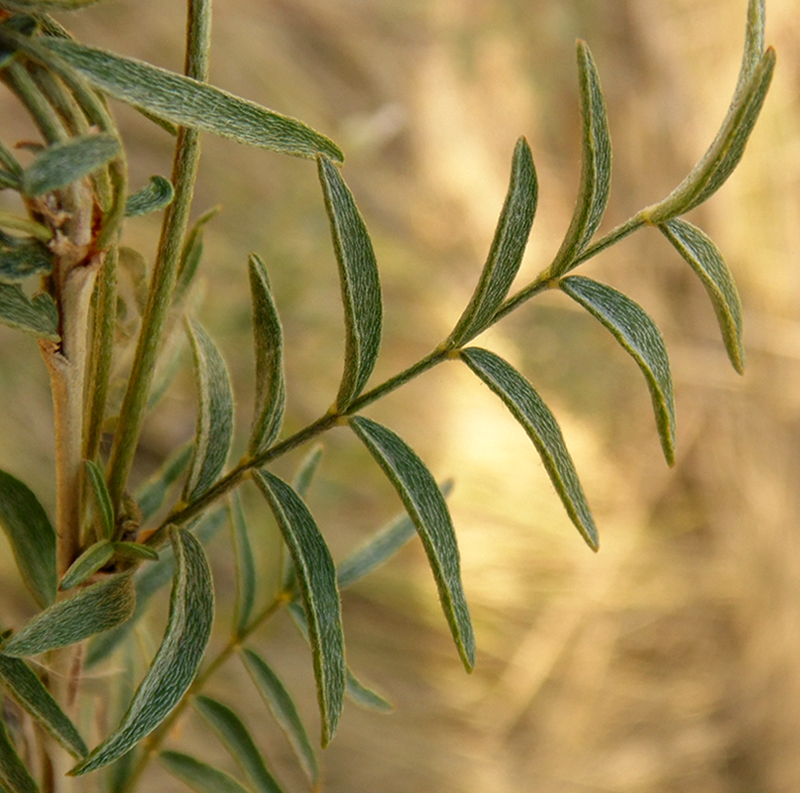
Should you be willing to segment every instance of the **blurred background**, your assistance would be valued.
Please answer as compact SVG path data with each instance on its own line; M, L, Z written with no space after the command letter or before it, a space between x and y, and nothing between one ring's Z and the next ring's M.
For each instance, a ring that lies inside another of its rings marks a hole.
M795 1L768 0L768 42L778 49L778 67L769 98L740 168L717 195L690 215L721 247L737 279L744 305L747 372L740 378L727 361L710 304L698 280L657 231L644 230L591 261L581 271L624 290L648 309L663 331L671 357L678 413L678 461L670 471L661 456L647 389L637 367L602 327L562 295L545 293L479 339L523 370L558 417L598 522L602 551L592 555L569 522L530 442L505 409L463 366L443 365L367 411L403 435L440 479L455 479L451 504L478 644L477 669L466 676L452 645L421 547L414 541L387 566L343 596L349 664L397 706L389 717L347 706L336 740L322 755L326 791L538 793L787 793L800 787L800 296L800 23ZM375 384L423 356L450 332L478 278L504 197L514 142L523 133L531 143L540 181L539 209L518 284L523 285L550 261L570 220L581 168L575 38L589 41L605 90L615 154L611 200L602 232L667 194L693 166L715 134L737 81L746 0L332 0L217 0L211 78L215 84L307 122L337 140L347 155L343 171L371 231L382 275L386 324ZM314 164L205 137L196 211L223 206L208 228L196 311L224 351L234 378L242 435L249 425L253 372L246 256L253 249L266 260L285 327L289 408L285 433L300 428L326 410L339 386L343 338L336 269ZM0 466L27 482L52 510L52 414L44 369L34 341L0 327ZM331 433L309 503L338 559L400 509L401 505L353 437L341 430ZM184 12L180 2L117 0L61 19L84 42L180 70ZM245 697L244 715L289 791L305 787L290 751L235 664L228 664L209 692L231 704ZM142 479L194 430L194 395L188 371L148 421L136 476ZM295 694L312 733L319 729L308 653L288 622L280 618L254 641ZM115 106L128 149L133 189L170 168L171 139L125 107ZM32 613L2 544L0 588L6 626ZM256 493L245 494L266 577L276 570L275 536ZM225 534L213 553L223 636L233 597L233 572ZM125 242L153 259L159 217L131 220ZM7 94L0 94L0 125L7 144L32 135ZM202 756L225 766L225 752L210 741ZM158 790L181 790L178 782L153 775ZM290 476L303 451L274 467Z

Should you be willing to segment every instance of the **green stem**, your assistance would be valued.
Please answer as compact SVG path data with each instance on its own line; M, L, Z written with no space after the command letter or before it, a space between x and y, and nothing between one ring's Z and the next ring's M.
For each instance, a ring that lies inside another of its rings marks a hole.
M119 509L133 462L145 415L149 392L157 359L169 314L178 273L181 251L188 223L200 155L199 133L182 127L178 135L172 178L176 195L165 213L158 250L132 368L122 406L109 462L108 479L109 490L115 510ZM188 13L186 71L188 76L204 81L207 77L210 42L210 0L190 0Z
M25 67L20 62L12 62L1 71L2 79L23 103L29 112L34 122L47 143L50 144L65 140L68 136L67 130L59 117Z

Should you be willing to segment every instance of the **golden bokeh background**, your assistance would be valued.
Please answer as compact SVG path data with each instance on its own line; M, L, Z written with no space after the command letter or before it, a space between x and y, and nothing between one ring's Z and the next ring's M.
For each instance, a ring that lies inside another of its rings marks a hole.
M744 303L747 372L740 378L728 364L710 304L698 280L655 230L642 231L582 267L583 273L615 285L643 304L662 327L671 356L678 412L678 462L670 471L661 456L645 384L637 368L602 328L562 295L545 293L479 340L522 369L558 416L600 527L602 551L592 555L569 523L528 439L496 399L459 364L442 366L367 411L410 442L439 479L455 479L452 508L478 644L477 670L465 676L452 646L421 548L412 542L391 564L343 596L349 664L397 705L388 718L347 706L337 739L322 755L326 792L430 790L439 793L788 793L800 787L800 246L800 17L792 0L768 0L768 42L778 49L778 69L764 111L739 169L719 193L690 216L720 245L737 279ZM574 40L584 38L592 48L606 94L615 153L612 194L604 230L665 195L687 173L712 139L736 84L746 0L216 0L211 80L217 85L304 120L337 140L348 157L343 171L371 231L382 274L386 326L375 383L421 357L446 336L467 301L484 261L505 191L514 141L523 133L531 144L540 180L540 206L518 283L531 279L555 252L571 216L581 164ZM314 165L206 137L196 204L198 212L221 203L223 211L208 227L197 312L227 356L237 392L241 433L247 430L253 379L246 255L255 249L267 263L287 335L288 431L299 428L327 410L339 383L343 337L335 264ZM26 481L52 507L52 428L46 377L34 341L0 327L0 466ZM332 432L309 502L338 559L398 510L397 499L352 436ZM180 2L117 0L61 19L84 41L180 70L183 12ZM210 692L232 705L238 699L287 790L305 789L288 748L234 664L227 665ZM194 432L194 396L186 374L146 425L138 478ZM308 654L288 623L278 619L255 643L286 680L315 734L317 722ZM134 188L170 167L170 138L119 106ZM2 544L0 589L4 627L32 613ZM213 547L222 637L233 598L233 575L226 534ZM246 492L266 576L275 575L274 536L255 493ZM0 129L7 144L30 134L6 92L0 95ZM159 218L131 220L127 242L153 258ZM225 767L225 753L188 721L175 749L203 739L201 754ZM151 789L180 790L179 782L153 775ZM299 455L275 467L289 475Z

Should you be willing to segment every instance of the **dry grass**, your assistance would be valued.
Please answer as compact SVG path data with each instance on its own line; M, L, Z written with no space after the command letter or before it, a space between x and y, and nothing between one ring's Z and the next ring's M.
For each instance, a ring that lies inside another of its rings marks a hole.
M461 370L449 366L377 406L372 414L399 430L441 476L457 478L452 504L479 646L478 668L470 678L459 669L420 550L413 549L344 599L350 662L392 697L398 709L389 719L347 709L339 737L325 755L328 791L539 793L788 793L800 788L800 569L799 435L800 265L800 25L794 2L768 0L768 39L778 47L779 65L771 96L739 172L694 218L718 242L736 273L745 306L748 371L742 380L729 369L703 289L656 233L642 233L587 267L587 272L626 290L648 307L663 328L672 357L679 417L678 464L671 472L661 461L645 386L635 368L596 324L549 294L491 333L484 343L514 360L542 391L562 423L600 525L603 549L594 557L568 524L528 442L499 405ZM302 118L332 135L349 155L345 172L374 236L384 281L388 325L380 373L389 374L437 344L459 314L483 261L503 196L514 139L527 134L539 169L542 199L522 277L531 277L557 247L572 210L579 166L573 40L588 39L604 81L616 153L610 225L664 194L685 174L710 140L735 83L745 0L623 0L610 4L569 1L400 0L218 0L213 75L216 83ZM223 202L226 210L211 230L204 274L212 296L201 312L229 354L244 415L250 401L244 256L252 247L268 260L287 327L291 423L294 427L324 411L337 385L341 339L335 272L312 167L208 140L199 197L201 207ZM0 330L1 465L38 484L44 501L51 466L44 381L32 345ZM344 434L332 439L311 506L340 554L398 508L391 494ZM121 0L73 18L85 38L176 67L180 3ZM259 642L315 718L304 650L280 624ZM147 430L147 451L154 460L193 428L191 395L182 390ZM165 167L168 148L124 113L136 182ZM297 783L286 748L267 725L268 751L288 782ZM139 220L133 228L146 252L153 249L154 224ZM232 668L215 693L225 698L242 683ZM229 569L219 566L218 586L230 584ZM16 585L4 575L0 587L4 598ZM255 724L263 713L255 702L247 712Z

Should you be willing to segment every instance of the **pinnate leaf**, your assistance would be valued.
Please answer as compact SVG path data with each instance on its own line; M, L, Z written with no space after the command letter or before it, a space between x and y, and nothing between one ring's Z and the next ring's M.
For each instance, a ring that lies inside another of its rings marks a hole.
M560 286L564 292L585 308L606 327L633 358L644 374L652 397L655 416L664 454L670 466L675 463L675 412L672 379L666 347L662 336L654 321L638 304L616 289L581 276L572 276L561 281Z
M547 472L570 518L589 546L595 551L598 547L597 531L582 488L556 419L541 398L528 381L507 362L495 354L482 348L472 347L461 351L460 357L490 389L499 396L529 436L537 449Z
M517 142L513 157L510 183L490 251L475 292L450 337L451 346L457 347L474 337L489 325L495 312L505 298L520 267L536 210L538 198L538 182L530 148L523 136Z
M126 201L125 216L130 217L140 216L158 211L169 205L174 197L174 188L169 180L159 175L153 175L146 186L129 196Z
M0 282L0 323L29 333L39 338L58 342L59 337L58 328L59 318L56 303L49 294L42 293L29 299L18 285Z
M349 419L349 424L387 476L400 497L420 536L436 582L442 607L465 668L471 672L475 662L475 639L460 573L460 557L453 525L445 500L431 473L412 449L391 430L367 418L357 416Z
M295 704L282 682L263 658L250 649L245 648L242 652L241 656L247 670L274 718L282 730L296 755L304 772L312 785L316 785L319 778L319 771L316 756Z
M25 195L34 197L63 188L100 168L120 152L120 142L115 136L105 133L95 133L72 138L66 141L54 143L41 151L33 162L23 173L22 191Z
M44 38L47 47L80 72L93 86L114 97L172 123L229 138L241 143L299 156L312 157L322 153L337 161L344 159L341 150L330 140L301 122L191 78L133 59L123 57L61 38Z
M131 574L123 573L86 587L70 598L58 601L37 615L6 642L1 649L4 654L12 656L34 656L50 650L72 645L96 634L114 627L130 617L135 606L135 594Z
M326 157L318 157L318 168L330 224L339 269L346 333L344 372L336 402L338 409L343 410L361 393L376 363L380 346L382 326L382 301L376 258L365 224L357 208L353 197L336 167Z
M558 277L571 269L576 258L588 245L603 218L610 193L612 154L605 101L594 60L585 42L579 41L577 47L580 84L582 122L582 164L579 195L570 225L564 240L549 270L551 277Z
M246 726L232 709L218 701L206 696L200 695L194 701L194 705L216 732L231 754L247 774L258 793L282 793L280 787L267 768L263 758Z
M168 715L182 698L193 681L210 637L214 611L214 597L210 568L201 544L192 534L183 529L175 529L171 535L175 564L175 572L166 631L161 644L129 707L116 730L90 753L88 757L69 772L73 775L82 775L113 762L132 748L137 742L155 729Z
M203 328L196 321L188 320L187 330L193 351L199 403L195 444L183 495L187 502L201 495L213 485L224 466L229 452L233 433L233 392L227 368L218 349Z
M253 309L256 364L256 405L248 450L253 456L267 449L277 437L281 427L285 406L285 387L283 367L283 333L278 313L271 291L265 263L256 255L252 253L249 260L249 270Z
M159 759L169 772L185 783L197 793L248 793L247 789L238 781L226 773L183 753L171 751L166 751L159 754Z
M83 756L89 751L76 728L32 669L23 660L0 654L0 681L19 704L45 728L67 751L77 757Z
M336 572L330 552L307 506L291 487L269 472L259 471L254 474L254 479L270 505L292 558L308 618L319 705L322 721L322 746L326 746L333 737L341 714L345 684L344 639L341 618L341 605L336 584Z
M56 534L43 508L31 490L23 483L4 471L0 471L0 524L5 532L23 580L40 607L47 607L55 601L58 582L56 560Z
M713 306L729 358L737 372L744 373L744 350L742 342L742 309L740 297L732 275L721 253L715 244L701 229L680 218L674 218L658 227L700 278L708 294Z

